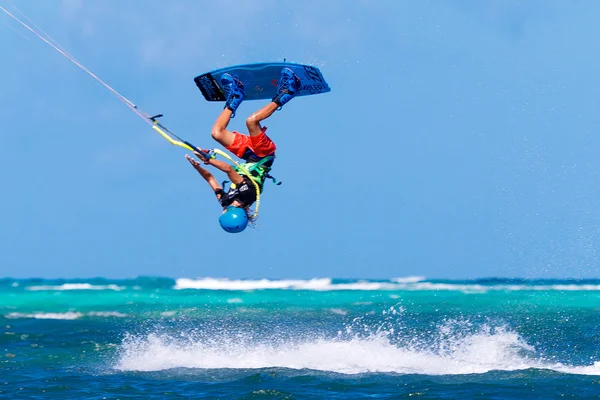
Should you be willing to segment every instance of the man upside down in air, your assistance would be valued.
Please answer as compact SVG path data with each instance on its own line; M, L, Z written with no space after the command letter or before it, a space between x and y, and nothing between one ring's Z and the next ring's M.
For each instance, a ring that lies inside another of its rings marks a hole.
M263 127L260 123L272 115L276 110L280 109L295 96L300 86L300 81L290 68L283 68L279 82L277 92L271 102L248 117L246 123L249 135L245 135L238 132L228 130L227 126L246 96L243 83L231 75L226 73L221 76L221 84L227 97L225 107L216 120L211 133L214 139L239 158L245 161L244 170L234 167L228 163L211 158L207 158L197 152L193 153L205 164L211 165L227 174L232 184L229 190L225 191L209 170L202 167L200 163L188 155L185 157L207 182L214 191L223 209L219 221L222 228L229 233L238 233L244 230L253 219L250 207L257 199L257 190L261 192L265 179L269 177L269 172L274 161L276 145L266 134L267 127Z

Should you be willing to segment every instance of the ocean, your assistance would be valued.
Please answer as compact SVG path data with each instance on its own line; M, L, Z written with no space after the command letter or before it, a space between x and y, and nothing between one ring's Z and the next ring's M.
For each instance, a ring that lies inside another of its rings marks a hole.
M340 280L325 278L306 280L234 280L209 278L183 279L141 277L133 279L0 279L0 398L75 399L178 398L213 399L504 399L600 398L600 280L554 280L482 279L465 281L429 280L419 276L384 280Z

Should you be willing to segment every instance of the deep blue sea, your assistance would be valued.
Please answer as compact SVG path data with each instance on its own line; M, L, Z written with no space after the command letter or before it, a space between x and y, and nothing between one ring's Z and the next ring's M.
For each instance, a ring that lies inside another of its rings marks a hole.
M411 277L386 280L271 280L181 279L142 277L128 280L90 279L0 279L0 398L101 399L133 398L254 399L503 399L600 398L600 280L574 281L501 279L445 281Z

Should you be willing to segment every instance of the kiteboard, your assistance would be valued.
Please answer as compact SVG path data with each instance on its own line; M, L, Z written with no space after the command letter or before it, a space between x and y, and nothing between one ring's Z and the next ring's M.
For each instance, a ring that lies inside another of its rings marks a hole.
M238 65L214 70L195 77L194 81L207 101L226 101L226 97L220 83L220 78L223 73L228 73L237 77L243 84L247 100L270 99L275 96L281 71L285 67L290 68L299 79L301 83L296 96L304 96L325 93L331 90L318 68L310 65L276 62L274 63L259 63Z

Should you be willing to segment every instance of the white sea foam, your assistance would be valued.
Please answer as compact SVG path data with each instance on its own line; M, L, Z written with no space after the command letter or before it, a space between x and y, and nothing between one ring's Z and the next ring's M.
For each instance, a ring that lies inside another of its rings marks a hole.
M423 281L426 279L424 276L406 276L408 277L403 277L393 278L392 280L393 282L402 283L414 283L418 282Z
M451 291L460 291L466 293L484 293L490 291L600 291L600 285L582 284L563 284L541 285L513 285L501 284L493 285L469 284L436 283L428 282L421 282L413 285L408 285L398 289L415 290L428 290Z
M176 280L175 289L194 289L217 290L248 290L271 289L296 289L319 290L328 287L331 283L331 279L326 278L322 279L300 280L271 280L267 279L253 280L236 280L209 278L194 279L181 278Z
M65 320L73 320L87 316L90 317L126 317L127 315L119 312L113 311L104 311L94 312L94 311L86 313L78 312L74 312L69 312L60 313L46 312L24 313L15 312L11 313L5 315L6 318L13 319L42 319Z
M434 346L416 345L412 342L405 344L393 344L387 335L377 334L361 338L320 338L283 343L279 340L257 342L252 339L245 339L239 335L228 337L220 335L210 338L171 336L152 334L143 337L129 336L120 347L120 358L115 366L117 370L132 371L155 371L176 368L223 369L250 369L276 367L329 371L348 374L371 372L382 372L408 374L446 375L483 373L494 370L512 371L533 368L547 369L576 374L600 375L600 362L590 366L571 366L545 361L535 355L535 349L523 341L517 333L501 329L482 329L479 333L446 337Z
M119 317L117 318L127 317L127 314L115 311L103 311L95 312L97 311L93 311L86 314L91 317Z
M306 290L324 291L339 290L392 290L397 288L397 284L389 282L382 282L362 281L347 283L332 283L332 279L328 278L318 278L307 280L271 280L267 279L253 280L236 280L209 278L193 279L181 278L176 280L175 289L233 290L254 290L277 289Z
M395 278L387 282L376 281L334 282L329 278L318 278L307 280L271 280L267 279L251 280L236 280L212 278L205 278L195 279L183 278L177 279L174 289L223 290L239 291L276 289L285 290L299 290L332 291L338 290L387 291L399 290L406 291L456 291L469 294L484 293L494 291L600 291L600 285L590 284L549 284L545 285L503 284L486 285L474 283L455 283L433 282L424 281L424 277L418 276L412 276L403 278Z
M35 313L20 313L16 312L5 315L6 318L17 319L43 319L66 320L73 320L84 316L84 314L79 312L52 313L45 313L41 312Z
M163 311L165 312L161 312L160 315L164 317L170 317L176 315L176 311Z
M587 366L574 366L556 365L554 369L559 372L575 374L584 375L600 375L600 362L594 362L593 365Z
M112 284L106 285L93 285L86 283L67 283L60 285L50 285L32 286L26 287L26 290L35 291L56 291L79 290L110 290L119 291L125 289L125 287Z

